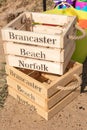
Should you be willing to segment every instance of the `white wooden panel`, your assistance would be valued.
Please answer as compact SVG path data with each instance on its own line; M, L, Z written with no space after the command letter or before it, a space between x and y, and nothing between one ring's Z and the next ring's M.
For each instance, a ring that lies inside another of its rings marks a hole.
M11 21L4 27L5 29L8 28L16 29L20 28L23 24L21 23L21 19L26 15L23 13L21 14L17 17Z
M43 46L50 47L63 48L63 44L62 46L63 43L61 43L61 35L54 35L44 34L32 32L26 31L13 30L8 28L9 29L2 29L2 37L4 41L9 41L21 43L30 44L38 45Z
M57 49L45 48L36 46L32 46L20 44L15 44L11 42L6 42L2 45L4 45L4 48L5 54L18 55L24 57L28 57L36 59L48 60L51 61L64 62L64 57L65 53L63 49L61 50L62 49Z
M9 56L6 56L7 65L8 63L11 67L12 66L23 68L34 70L45 72L51 73L60 74L60 68L62 68L64 64L62 63L58 63L45 61L32 59L20 57L8 55Z
M17 91L16 90L11 87L13 86L9 87L11 86L8 86L8 91L9 95L13 96L13 97L21 103L25 105L33 105L36 109L37 113L47 120L51 119L52 117L66 106L71 102L79 95L79 91L78 90L74 91L63 99L63 100L60 101L60 103L58 103L53 107L47 111L43 109L36 104L32 102L32 101L25 97Z
M69 62L70 61L73 54L75 50L75 43L74 45L71 49L67 54L64 64L63 68L61 65L61 68L60 73L63 74Z
M43 23L57 25L65 25L67 22L67 25L69 21L67 20L69 20L68 17L69 16L63 15L50 14L42 13L32 12L31 15L32 13L32 18L35 23ZM26 16L28 17L30 15L29 12L26 12Z
M68 43L66 47L64 48L66 49L57 49L53 48L55 49L50 48L35 46L27 45L19 44L15 44L11 42L4 42L4 50L5 54L17 55L20 56L24 57L28 57L36 59L40 59L49 61L64 62L66 57L68 54L69 53L71 53L71 49L74 45L73 41L72 43Z
M58 35L62 35L65 30L66 29L59 26L54 26L40 25L34 25L33 28L33 32L41 33L44 34L42 33L46 34L44 33L49 34Z
M30 89L36 93L40 94L42 97L46 97L47 98L48 97L47 92L48 83L47 85L46 83L46 87L43 83L43 82L38 81L39 77L38 79L35 79L29 75L25 73L14 67L10 66L6 64L5 69L6 70L6 74L10 76L11 78L20 83L24 85L22 86L26 86L29 90Z
M39 105L43 108L45 109L46 107L46 98L44 98L30 89L29 89L25 86L18 82L14 80L8 76L7 79L7 83L9 86L13 86L11 87L15 89L21 94L22 94L27 98L35 103Z

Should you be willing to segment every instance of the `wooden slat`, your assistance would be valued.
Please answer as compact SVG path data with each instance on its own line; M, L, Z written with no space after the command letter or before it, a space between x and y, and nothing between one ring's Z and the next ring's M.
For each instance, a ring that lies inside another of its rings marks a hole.
M47 73L41 73L42 76L50 80L51 81L57 81L55 80L61 76L53 74Z
M60 70L60 75L64 74L66 68L73 54L75 50L75 43L68 53L66 57L64 62L64 66L59 66L61 67Z
M63 41L66 41L64 45L64 47L68 44L66 43L71 43L72 39L69 39L69 35L72 35L74 38L76 36L76 32L77 30L75 26L77 22L76 23L77 19L76 17L74 18L73 16L72 23L71 21L69 25L68 25L66 30L64 30L64 34ZM75 41L75 40L74 39L74 41Z
M58 35L62 35L64 31L66 28L63 28L59 26L55 26L41 25L34 25L33 28L33 32L42 33L46 34L44 33L49 34Z
M25 86L24 86L20 83L16 81L8 76L7 79L7 84L18 91L18 92L28 98L28 99L42 107L42 108L47 109L46 106L46 99L37 93L36 93L30 89Z
M51 97L47 99L49 100L47 101L48 103L48 108L50 109L51 108L56 104L62 100L67 96L74 91L76 91L75 87L76 87L77 84L79 85L79 83L77 83L78 81L70 81L72 82L67 85L68 86L63 86L65 87L69 88L68 87L70 88L70 85L72 87L73 85L73 89L65 90L60 90ZM80 86L77 87L79 88L78 90L80 94L80 87Z
M64 63L58 63L45 61L33 59L28 58L20 57L9 55L7 56L6 57L6 63L11 66L22 68L34 70L37 70L38 71L51 73L60 74L60 68L64 66Z
M10 29L8 28L14 29L18 29L22 26L24 25L21 23L22 18L25 16L25 13L23 13L21 14L9 23L2 29L8 29L6 28Z
M2 32L2 37L3 41L7 41L14 42L23 43L27 44L36 45L48 47L49 47L64 48L60 45L62 44L61 41L61 35L60 34L58 35L54 35L44 34L32 32L27 31L15 30L7 28L5 30L5 28L1 30Z
M69 95L65 97L67 98L65 98L60 102L53 107L47 111L46 111L40 107L29 100L22 95L16 91L14 91L16 90L11 87L8 87L9 93L9 94L19 101L20 102L21 102L26 105L26 104L29 105L27 104L32 105L36 108L38 114L47 120L51 119L52 117L66 106L80 94L78 90L74 92L73 92Z
M53 61L64 62L64 58L67 52L63 51L65 50L57 49L45 48L37 46L25 45L21 44L23 45L19 44L14 44L11 42L6 42L2 45L4 45L4 48L5 54L16 55L24 57L28 57L36 59L40 59L44 60ZM69 46L68 48L70 48Z
M80 95L80 93L77 88L77 91L73 91L72 93L67 96L57 104L51 109L49 110L48 114L48 118L46 119L50 119L51 118L57 113L65 107L70 103L79 95Z
M26 45L20 44L15 44L11 42L4 42L3 47L4 45L4 50L5 54L16 55L24 57L28 57L36 59L40 59L49 61L64 62L67 55L72 52L71 49L75 46L73 42L66 44L68 45L64 48L66 49L59 49L53 48L55 49L50 48L46 48L45 46L45 48L37 46Z
M25 86L30 87L28 88L34 91L39 94L40 94L45 97L47 97L47 89L46 89L48 85L47 83L46 86L44 84L37 80L24 73L17 69L8 65L6 65L5 68L7 74L12 78L18 82L24 85Z
M32 12L32 18L35 23L41 23L50 24L57 25L61 25L64 26L62 25L68 24L69 21L68 16L62 15L49 14L41 13ZM27 12L25 13L27 18L28 18L29 14L29 12Z

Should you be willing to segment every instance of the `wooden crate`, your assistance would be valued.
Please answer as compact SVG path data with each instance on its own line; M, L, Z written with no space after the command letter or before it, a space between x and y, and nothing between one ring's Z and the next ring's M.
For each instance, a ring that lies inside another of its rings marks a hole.
M7 26L2 29L2 35L4 47L4 52L5 50L7 64L11 66L39 71L49 73L58 74L62 75L64 72L66 68L67 64L68 64L75 49L75 45L74 40L69 39L69 35L76 35L76 31L75 27L76 21L76 17L74 16L55 15L49 14L39 13L25 12L19 16L14 20L7 25Z
M6 73L8 74L7 78L7 82L9 91L9 94L18 100L22 102L24 102L24 104L29 104L35 106L36 109L38 114L39 114L47 120L51 118L53 116L59 111L63 108L75 98L80 93L80 89L79 87L81 83L80 75L82 74L82 64L81 64L77 62L70 62L67 67L65 74L62 76L55 75L43 73L38 71L34 71L23 69L16 68L6 65Z

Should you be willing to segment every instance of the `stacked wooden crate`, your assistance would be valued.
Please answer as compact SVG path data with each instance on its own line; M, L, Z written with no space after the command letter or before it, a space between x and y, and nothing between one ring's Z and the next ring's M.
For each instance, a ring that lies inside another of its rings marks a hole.
M7 65L6 65L7 81L9 93L11 95L17 99L25 104L29 104L34 105L37 110L38 113L43 117L48 120L49 119L56 113L60 110L75 98L78 94L79 93L78 88L81 82L80 81L80 77L79 77L82 72L82 64L75 62L70 62L71 57L75 49L75 45L74 40L69 39L69 35L73 35L75 36L76 31L75 27L76 21L76 17L60 15L52 15L48 14L36 13L25 12L11 22L5 27L2 30L2 34L4 49L6 55L6 59ZM75 84L71 85L69 84L72 84L73 80L77 80L77 84L75 87Z

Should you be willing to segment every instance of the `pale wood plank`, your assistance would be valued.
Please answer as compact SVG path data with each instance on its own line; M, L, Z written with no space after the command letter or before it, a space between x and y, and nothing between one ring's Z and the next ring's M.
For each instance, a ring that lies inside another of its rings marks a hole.
M21 22L22 19L25 15L25 13L23 13L21 14L9 23L2 29L4 29L9 28L7 29L11 28L14 29L19 29L23 24Z
M68 42L67 47L66 45L65 49L59 49L53 48L55 49L50 48L35 46L28 45L18 44L17 43L15 44L11 42L5 42L3 43L4 49L5 54L17 55L19 56L28 57L36 59L40 59L49 61L64 62L67 55L70 55L67 53L71 53L72 52L71 49L75 46L73 42L69 44Z
M69 35L73 35L75 38L77 30L75 27L75 26L77 22L77 18L75 17L73 17L72 19L72 23L71 21L68 26L67 27L67 28L64 32L63 38L63 42L66 41L64 45L64 47L68 44L66 43L71 43L73 40L75 43L75 40L69 39Z
M67 54L64 62L64 66L61 66L60 71L61 74L64 74L66 68L73 54L75 50L75 45L72 40L73 46L69 49L71 50L67 51Z
M64 62L64 57L65 57L67 52L65 54L65 51L60 49L45 48L37 46L25 45L21 44L23 45L19 44L15 44L11 42L4 42L3 46L4 44L4 48L5 54L7 54L16 55L24 57L28 57L36 59L39 59L51 61ZM71 47L68 47L67 51L68 50L69 52L70 49L69 48ZM63 58L61 58L62 56Z
M9 28L4 29L6 28L2 29L1 32L2 30L2 37L3 41L7 41L14 42L22 43L34 45L45 46L46 47L63 48L61 45L61 35L54 35L44 34L32 32L20 30L13 30Z
M38 71L43 72L51 73L58 74L62 75L64 73L62 72L61 74L60 69L60 68L64 66L66 64L62 63L51 62L39 60L27 58L10 55L7 55L6 58L6 63L11 66L22 68L34 70Z
M43 97L43 96L34 91L32 91L31 87L30 89L26 86L25 86L13 79L8 76L7 79L7 84L18 91L19 93L23 95L27 98L33 102L34 102L44 109L45 110L47 110L51 108L66 96L72 92L73 91L75 91L75 89L67 90L62 91L64 90L62 90L58 92L55 94L50 98ZM71 84L76 85L74 83ZM67 88L69 86L68 84Z
M28 86L25 86L13 79L8 76L7 79L7 84L12 87L12 88L17 90L18 92L28 98L28 99L42 107L42 108L47 109L46 106L46 102L45 98L40 95L36 92L32 91L33 90L26 87Z
M10 77L23 85L28 87L30 89L34 91L39 94L40 94L45 97L47 97L47 89L46 89L48 85L47 83L46 86L42 83L39 81L24 73L17 69L6 64L5 68L6 72Z
M54 115L60 111L70 103L79 95L80 95L80 93L77 89L77 91L73 91L72 93L67 96L57 104L51 109L50 109L48 113L47 120L51 119ZM45 118L46 118L46 117L45 116Z
M19 101L23 102L26 106L26 104L29 105L27 104L35 106L36 109L38 114L47 120L51 119L51 118L66 106L79 95L79 94L78 90L74 92L73 92L65 98L60 102L50 109L51 110L46 111L40 107L36 104L32 102L16 91L15 92L15 88L14 90L13 88L9 86L8 88L9 92L9 95L13 96L13 97Z
M64 26L62 25L68 24L69 20L68 21L68 16L62 15L48 14L44 13L32 12L32 18L35 23L41 23L50 24L57 25L61 25ZM29 15L29 12L26 12L26 16L28 19Z

